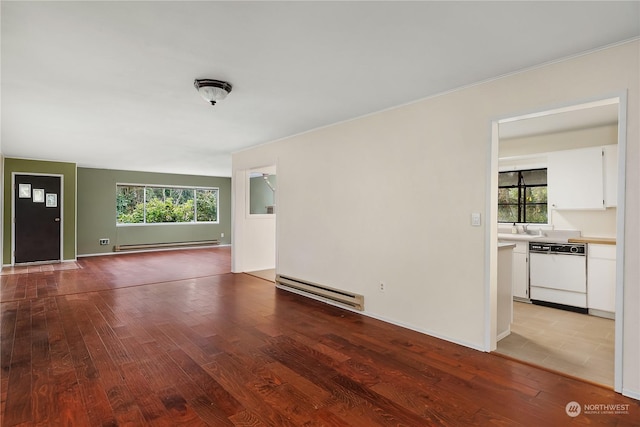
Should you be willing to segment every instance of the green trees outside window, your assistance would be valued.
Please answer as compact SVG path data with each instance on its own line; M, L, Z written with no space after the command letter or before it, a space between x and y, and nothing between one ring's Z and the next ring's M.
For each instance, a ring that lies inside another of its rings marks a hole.
M515 223L548 223L547 192L547 168L544 169L538 169L511 171L499 173L498 194L498 222Z
M135 185L117 185L116 207L117 211L117 224L143 224L168 223L218 222L218 188L166 187Z

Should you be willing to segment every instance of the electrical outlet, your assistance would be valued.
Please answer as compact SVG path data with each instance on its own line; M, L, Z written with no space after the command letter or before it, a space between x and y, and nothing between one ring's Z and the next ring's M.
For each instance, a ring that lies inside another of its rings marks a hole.
M380 292L384 292L386 287L384 282L380 282L379 287Z
M109 238L100 238L99 240L99 244L102 245L108 245L109 243Z

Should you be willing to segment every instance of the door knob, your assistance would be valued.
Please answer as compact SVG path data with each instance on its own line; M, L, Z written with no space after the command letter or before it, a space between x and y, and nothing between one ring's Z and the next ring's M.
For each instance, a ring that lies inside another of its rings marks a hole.
M55 218L55 222L60 222L60 218Z

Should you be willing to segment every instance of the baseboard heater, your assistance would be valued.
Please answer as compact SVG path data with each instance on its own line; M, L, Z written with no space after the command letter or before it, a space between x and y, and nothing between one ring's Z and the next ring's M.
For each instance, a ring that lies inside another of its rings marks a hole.
M125 251L142 250L161 249L172 248L191 247L204 246L215 245L219 243L218 240L207 240L205 241L175 242L171 243L158 243L138 244L116 245L114 249L117 252Z
M364 308L364 296L357 294L337 289L298 279L280 275L276 275L276 283L278 288L293 290L298 293L307 294L311 296L318 296L339 304L362 311Z

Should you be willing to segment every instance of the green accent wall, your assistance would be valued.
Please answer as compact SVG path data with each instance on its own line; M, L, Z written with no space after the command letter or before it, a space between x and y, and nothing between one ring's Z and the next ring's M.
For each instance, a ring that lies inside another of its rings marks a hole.
M42 174L63 175L63 251L62 256L63 260L74 260L76 256L76 164L72 163L8 158L4 158L4 180L3 245L3 264L11 264L12 260L11 252L12 232L12 197L13 191L12 186L13 182L12 177L13 173L23 174Z
M222 244L231 244L231 178L156 173L86 168L78 168L78 255L88 255L113 252L115 245L158 243L170 243L209 240L217 240ZM174 224L134 225L116 226L116 184L137 184L179 186L219 187L219 224ZM110 241L109 245L99 245L99 239L108 238Z

